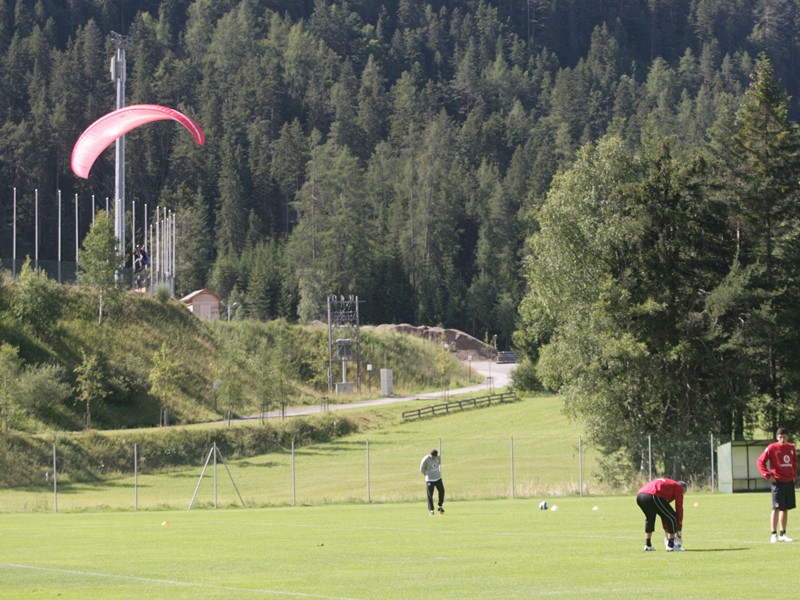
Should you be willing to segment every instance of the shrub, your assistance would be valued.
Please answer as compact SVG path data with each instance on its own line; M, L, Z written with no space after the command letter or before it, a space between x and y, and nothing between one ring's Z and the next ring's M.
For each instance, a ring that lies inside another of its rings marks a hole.
M17 281L17 287L12 309L15 317L32 328L37 335L41 336L49 332L61 314L62 296L62 287L55 282L49 279L44 271L38 268L31 269L29 256L24 263Z
M514 370L511 375L511 380L514 388L521 391L541 391L543 387L537 375L535 366L526 356Z
M155 286L154 295L157 301L162 303L166 303L170 300L172 295L170 288L167 284L161 283Z

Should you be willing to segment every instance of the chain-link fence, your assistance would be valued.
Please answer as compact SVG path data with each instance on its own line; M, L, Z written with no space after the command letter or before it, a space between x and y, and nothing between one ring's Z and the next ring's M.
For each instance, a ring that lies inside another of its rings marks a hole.
M131 267L117 269L120 287L124 289L144 290L152 294L158 286L163 286L174 293L175 281L173 274L151 269L135 271ZM78 278L78 263L71 261L37 260L30 260L30 268L44 271L47 277L60 284L75 284ZM1 258L0 262L5 270L15 279L21 271L26 259Z
M449 500L489 498L530 498L566 495L587 495L633 490L645 480L670 474L669 465L654 458L664 441L643 438L641 468L630 472L624 489L610 487L602 478L599 455L579 438L558 440L519 436L504 439L475 436L404 440L383 440L380 432L372 432L369 440L362 436L342 437L329 442L295 447L294 441L277 451L247 456L247 449L213 441L203 448L133 442L105 447L95 444L91 450L68 439L51 443L17 438L12 452L7 443L0 446L0 512L122 509L203 508L224 506L307 505L340 502L363 503L420 500L424 493L423 479L418 469L421 458L434 447L443 455L443 474ZM716 490L718 436L710 435L706 438L670 440L669 444L694 460L692 471L681 473L694 487Z

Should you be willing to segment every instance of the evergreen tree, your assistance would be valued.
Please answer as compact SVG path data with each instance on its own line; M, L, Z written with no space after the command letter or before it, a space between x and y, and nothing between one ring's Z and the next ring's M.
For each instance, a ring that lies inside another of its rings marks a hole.
M176 246L182 250L176 255L176 275L178 294L181 296L206 287L212 265L212 259L213 247L211 246L207 210L201 194L197 194L190 198L186 199L186 205L176 212ZM179 191L178 197L183 196Z
M794 285L800 274L800 256L797 241L800 222L800 132L796 124L788 119L788 101L767 59L763 57L757 63L750 86L731 126L719 128L714 146L723 197L729 202L731 215L730 235L736 245L730 281L740 281L738 301L728 303L721 334L730 339L740 357L741 378L752 384L751 399L767 398L762 425L771 431L778 424L798 419L797 401L800 396L800 380L793 374L800 365L796 319L797 294Z
M328 293L359 294L363 289L371 287L372 271L376 233L374 218L364 184L364 172L347 148L340 148L332 141L313 149L309 163L307 180L297 199L298 225L291 234L287 251L292 270L296 273L309 270L325 276L318 285Z
M284 203L283 217L281 230L284 236L288 236L294 223L294 215L291 210L291 204L295 196L300 189L304 180L305 168L308 161L308 144L299 121L295 119L290 123L286 123L281 127L278 137L273 144L272 161L270 166L272 177L277 181Z
M216 237L217 251L220 255L227 251L238 253L242 251L246 237L247 227L248 204L240 170L243 158L243 147L239 145L232 134L228 134L223 141L222 160L219 184L220 196L216 224Z
M361 82L358 94L358 106L356 120L362 136L361 146L353 150L361 159L367 159L377 145L386 135L386 125L388 121L389 103L385 88L385 83L377 63L373 55L371 54L361 75Z

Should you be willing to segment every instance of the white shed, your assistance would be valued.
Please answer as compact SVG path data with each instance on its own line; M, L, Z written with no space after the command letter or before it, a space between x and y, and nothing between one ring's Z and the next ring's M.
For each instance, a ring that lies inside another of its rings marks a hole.
M769 482L763 478L757 466L757 459L763 451L773 440L738 440L720 445L717 450L718 484L719 491L728 493L735 492L768 490L770 486Z
M219 320L220 297L216 294L206 289L202 289L193 292L180 299L193 314L199 318L214 320Z

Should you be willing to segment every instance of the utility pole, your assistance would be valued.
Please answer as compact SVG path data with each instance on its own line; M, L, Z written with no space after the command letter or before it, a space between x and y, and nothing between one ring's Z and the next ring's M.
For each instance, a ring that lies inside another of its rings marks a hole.
M118 255L123 258L126 254L125 241L126 237L125 232L125 135L116 139L115 168L115 201L114 220ZM130 37L111 31L111 36L116 47L116 53L111 62L111 78L116 84L116 109L122 109L125 105L126 60L125 51Z

